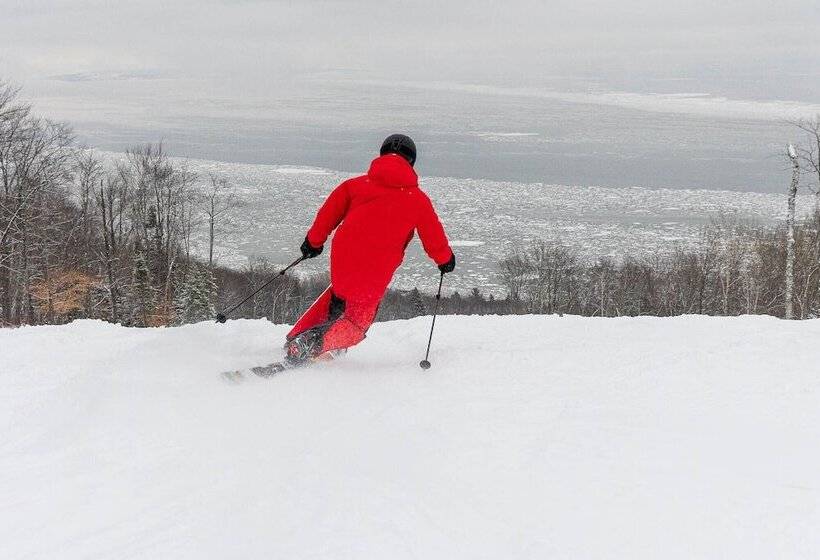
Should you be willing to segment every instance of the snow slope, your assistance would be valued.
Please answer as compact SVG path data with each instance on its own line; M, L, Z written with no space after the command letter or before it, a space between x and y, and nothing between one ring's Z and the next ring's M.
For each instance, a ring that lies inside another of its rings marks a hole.
M265 362L287 329L261 321L232 321L225 325L205 323L178 328L134 330L92 321L0 331L0 559L418 558L819 558L820 550L820 321L787 322L765 317L719 318L700 317L599 319L528 317L442 317L438 323L429 373L419 369L430 319L376 324L366 342L338 362L233 386L218 379L219 370Z

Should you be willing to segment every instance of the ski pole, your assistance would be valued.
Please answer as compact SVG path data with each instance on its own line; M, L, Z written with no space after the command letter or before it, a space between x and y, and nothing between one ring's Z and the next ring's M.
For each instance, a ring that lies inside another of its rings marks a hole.
M440 280L436 297L436 301L428 343L425 358L418 364L421 368L426 370L430 368L431 364L428 359L431 346L432 338L439 306L444 275L444 272L441 272Z
M246 297L243 300L232 306L227 310L221 313L218 313L216 317L216 322L221 323L225 323L227 320L227 315L231 313L281 276L282 276L289 270L297 265L305 259L305 256L301 256L275 275L269 280Z

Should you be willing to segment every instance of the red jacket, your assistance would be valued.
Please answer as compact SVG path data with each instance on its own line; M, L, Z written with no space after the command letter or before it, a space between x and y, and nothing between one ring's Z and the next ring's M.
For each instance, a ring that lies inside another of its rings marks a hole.
M406 248L417 229L425 251L436 264L444 264L450 259L452 252L443 228L429 198L418 186L418 177L408 162L399 155L387 154L373 160L367 174L347 180L334 189L320 209L307 235L308 242L315 247L322 246L332 231L338 226L331 247L331 283L335 294L344 300L367 301L377 300L382 297L395 271L402 262Z

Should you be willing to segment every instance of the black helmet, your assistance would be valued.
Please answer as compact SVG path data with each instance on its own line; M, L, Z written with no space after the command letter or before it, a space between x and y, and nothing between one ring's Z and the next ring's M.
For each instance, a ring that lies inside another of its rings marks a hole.
M408 136L401 134L392 134L383 141L380 151L381 156L391 153L397 154L403 157L413 166L416 159L416 146L412 139Z

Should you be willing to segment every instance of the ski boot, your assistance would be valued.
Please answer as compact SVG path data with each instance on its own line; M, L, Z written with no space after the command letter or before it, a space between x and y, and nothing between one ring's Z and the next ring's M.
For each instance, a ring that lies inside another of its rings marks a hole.
M288 367L299 367L306 364L320 353L321 347L322 337L320 332L314 329L310 329L301 333L286 343L285 348L285 361Z

